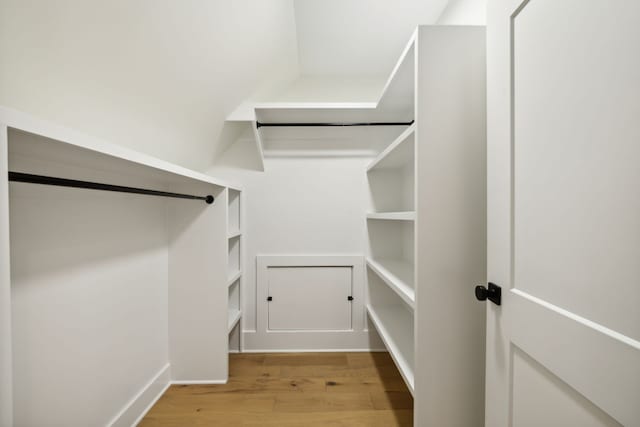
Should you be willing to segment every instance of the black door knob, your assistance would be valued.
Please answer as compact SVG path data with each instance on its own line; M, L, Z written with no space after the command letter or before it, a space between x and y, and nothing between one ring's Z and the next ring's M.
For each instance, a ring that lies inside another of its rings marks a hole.
M481 285L479 285L475 287L475 294L476 298L480 301L483 301L487 299L488 295L488 290L485 286Z
M501 305L501 287L494 284L495 283L488 283L488 288L482 285L475 286L475 296L479 301L483 301L488 299L497 305Z

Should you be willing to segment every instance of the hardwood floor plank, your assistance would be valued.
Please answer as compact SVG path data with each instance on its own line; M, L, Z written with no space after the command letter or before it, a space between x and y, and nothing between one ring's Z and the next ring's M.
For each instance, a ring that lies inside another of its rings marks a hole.
M368 410L374 409L370 395L367 393L310 393L292 394L277 394L273 412L295 412L299 413L310 412L341 411Z
M246 419L243 426L250 427L266 426L271 427L374 427L407 427L412 426L413 411L409 410L388 411L378 410L368 411L347 411L306 413L302 414L296 413L276 413L267 418L259 419Z
M409 391L372 391L370 395L375 409L409 409L413 408L413 399Z
M266 354L264 361L266 366L312 366L318 365L329 366L348 366L347 357L347 353L275 353L271 354Z
M379 427L412 426L413 400L390 357L385 353L346 353L248 354L230 354L230 381L223 385L175 385L170 387L149 412L139 425L143 427L225 426L310 427L330 426Z

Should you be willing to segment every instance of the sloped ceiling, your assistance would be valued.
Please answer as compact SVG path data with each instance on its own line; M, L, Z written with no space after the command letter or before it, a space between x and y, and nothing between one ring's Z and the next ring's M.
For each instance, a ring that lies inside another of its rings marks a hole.
M300 71L303 76L342 76L375 77L387 75L391 70L406 43L417 25L435 23L446 5L448 0L294 0Z

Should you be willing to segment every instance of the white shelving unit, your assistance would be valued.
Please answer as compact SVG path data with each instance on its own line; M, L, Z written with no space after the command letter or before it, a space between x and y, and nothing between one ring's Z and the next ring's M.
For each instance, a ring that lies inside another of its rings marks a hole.
M225 356L228 337L225 293L227 289L225 254L227 250L226 191L240 191L226 182L7 108L0 107L0 317L0 412L9 417L13 407L21 414L29 405L47 405L46 398L34 403L24 388L11 386L37 372L38 381L32 387L46 389L62 375L74 382L81 381L76 370L68 369L49 376L50 357L65 359L69 366L76 365L75 354L57 344L71 334L72 327L81 323L90 330L92 322L111 326L83 337L82 346L98 349L111 337L144 336L135 346L125 342L111 356L132 362L123 366L102 359L104 352L88 352L77 364L94 363L106 374L102 389L117 388L144 358L144 351L153 352L153 360L161 361L156 345L164 348L166 367L148 378L159 388L169 383L218 383L227 380L228 366ZM212 205L200 201L41 185L7 181L9 171L114 185L214 197ZM106 305L85 318L78 311L78 301ZM57 304L41 304L38 295L54 291ZM39 323L60 325L55 334L42 334ZM48 266L57 273L43 276L37 267L45 257ZM64 402L54 409L74 411ZM148 406L142 399L131 408ZM73 244L64 243L66 236L72 236ZM121 313L137 313L135 319ZM13 326L5 321L13 317Z
M242 266L242 218L241 211L242 203L241 199L242 195L240 191L231 189L227 193L227 240L228 250L227 254L228 292L228 313L227 330L229 335L228 344L229 352L239 352L241 348L241 333L240 322L242 317L241 300Z
M474 283L485 281L484 232L485 208L483 200L485 178L484 29L475 27L425 27L420 27L406 49L388 85L391 92L394 86L405 87L401 92L414 107L408 111L416 114L403 118L415 121L385 147L366 169L373 209L365 215L370 246L367 260L368 318L382 339L415 399L414 425L471 425L481 419L483 390L480 385L465 385L464 376L472 372L477 361L484 357L482 346L484 310L475 303L472 293ZM460 402L454 411L448 411L450 401ZM396 97L391 105L402 105L403 101Z
M370 320L382 339L410 391L414 394L414 361L415 253L415 137L416 123L409 126L375 157L366 170L374 211L366 214L370 250L366 261L368 292L367 312ZM406 102L414 103L414 68L409 66L415 64L415 39L412 39L396 69L404 71L403 78L410 88L405 90ZM413 114L408 121L415 121ZM399 105L400 100L396 100L394 104ZM390 86L395 84L391 79Z

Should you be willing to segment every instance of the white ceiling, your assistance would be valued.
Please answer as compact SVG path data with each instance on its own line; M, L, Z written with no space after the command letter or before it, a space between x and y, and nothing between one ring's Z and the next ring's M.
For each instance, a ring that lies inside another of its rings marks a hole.
M368 76L375 77L386 75L390 72L416 26L420 24L435 24L448 0L294 0L300 71L303 76Z

